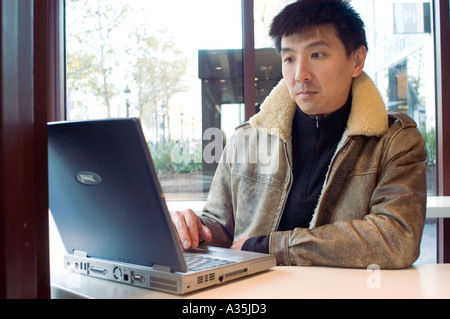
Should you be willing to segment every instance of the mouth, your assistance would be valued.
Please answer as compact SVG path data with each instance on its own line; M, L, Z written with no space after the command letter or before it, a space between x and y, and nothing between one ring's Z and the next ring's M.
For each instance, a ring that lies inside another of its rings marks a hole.
M300 91L294 94L300 98L309 98L313 96L319 92L315 91L305 90L307 91Z

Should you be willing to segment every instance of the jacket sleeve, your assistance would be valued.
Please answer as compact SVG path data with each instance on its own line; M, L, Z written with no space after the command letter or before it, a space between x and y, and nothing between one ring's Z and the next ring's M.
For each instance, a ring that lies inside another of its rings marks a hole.
M311 229L295 229L291 231L279 232L272 232L270 242L270 252L276 257L278 265L318 265L344 267L365 268L372 264L391 269L409 267L418 258L426 210L426 153L423 139L417 129L412 127L400 129L386 144L384 155L376 184L371 194L367 212L354 212L348 215L361 215L361 218L343 219L338 219ZM346 196L357 196L361 190L355 189L349 190L344 188L341 197L345 200Z

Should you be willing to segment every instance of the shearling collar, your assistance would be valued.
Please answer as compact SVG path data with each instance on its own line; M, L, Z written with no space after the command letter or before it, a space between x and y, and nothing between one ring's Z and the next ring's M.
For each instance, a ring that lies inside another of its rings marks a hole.
M378 90L373 82L367 74L363 72L361 75L354 79L352 87L352 106L347 125L345 135L381 136L388 130L388 118L386 108L381 96ZM274 88L264 101L261 106L260 112L252 117L248 123L258 129L264 128L269 130L275 129L281 139L285 142L289 142L291 138L292 126L292 121L297 106L295 102L290 96L284 80L281 80L279 84Z

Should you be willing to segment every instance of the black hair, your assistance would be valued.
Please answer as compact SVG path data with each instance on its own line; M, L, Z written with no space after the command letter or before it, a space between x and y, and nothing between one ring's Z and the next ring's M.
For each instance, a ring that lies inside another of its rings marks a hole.
M273 20L269 34L274 40L277 51L280 52L281 48L281 40L283 36L288 36L309 30L313 27L328 24L333 24L336 28L338 37L346 48L347 57L361 46L365 46L368 50L364 23L360 16L346 0L298 0L284 8Z

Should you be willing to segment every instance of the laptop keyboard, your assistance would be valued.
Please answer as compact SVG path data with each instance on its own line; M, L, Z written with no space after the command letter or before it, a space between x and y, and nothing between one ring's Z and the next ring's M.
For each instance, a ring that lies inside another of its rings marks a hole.
M185 258L188 268L189 271L199 271L213 268L222 266L233 263L236 261L216 258L211 257L202 255L195 254L185 253Z

